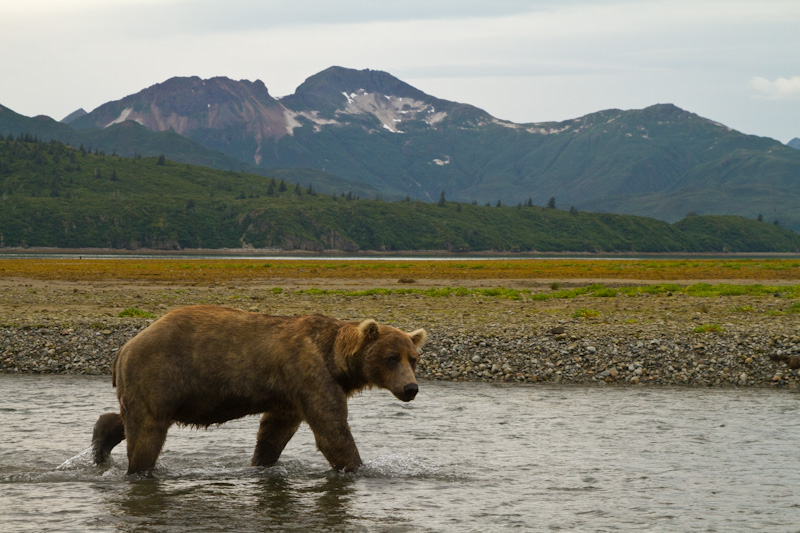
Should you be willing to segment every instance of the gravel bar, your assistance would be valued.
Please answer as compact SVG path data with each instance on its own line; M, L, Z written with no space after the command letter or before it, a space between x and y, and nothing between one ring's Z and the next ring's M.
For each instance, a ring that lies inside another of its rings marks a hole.
M0 373L107 375L116 350L155 319L117 316L122 310L134 307L160 316L173 308L196 303L226 305L250 311L284 315L320 313L356 320L371 317L407 330L425 327L430 335L417 371L421 379L510 383L565 383L638 386L650 385L799 388L800 376L792 357L800 357L800 316L792 300L779 296L690 297L682 293L655 296L646 294L602 298L585 296L541 301L523 297L517 300L487 296L457 296L435 297L412 294L357 296L306 293L255 284L166 286L154 283L6 282L0 288Z

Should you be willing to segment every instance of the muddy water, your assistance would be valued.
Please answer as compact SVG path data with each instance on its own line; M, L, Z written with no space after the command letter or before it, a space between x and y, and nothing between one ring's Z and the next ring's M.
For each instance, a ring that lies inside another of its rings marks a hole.
M9 531L503 531L516 528L534 531L795 531L800 523L800 394L773 390L495 386L491 384L422 382L417 400L403 405L384 391L372 391L351 400L350 423L366 466L356 475L332 473L304 425L273 469L248 467L258 421L253 417L201 431L172 427L153 479L128 480L124 442L112 453L112 466L94 467L85 453L94 421L101 412L115 409L115 396L107 377L1 375L0 380L0 530Z

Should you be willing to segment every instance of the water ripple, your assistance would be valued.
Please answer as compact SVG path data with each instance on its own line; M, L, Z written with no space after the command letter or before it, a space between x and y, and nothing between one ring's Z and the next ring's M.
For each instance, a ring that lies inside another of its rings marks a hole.
M118 530L175 531L418 531L499 531L511 529L582 531L698 530L721 531L790 531L800 522L796 442L800 442L800 423L794 419L799 395L776 390L630 389L563 387L513 387L478 384L428 383L412 405L400 404L384 391L370 391L351 400L350 424L365 465L354 475L332 471L317 449L309 428L302 426L275 467L249 467L259 420L253 416L203 431L172 428L153 476L128 477L125 442L115 449L108 465L94 466L88 446L93 423L115 398L106 378L0 376L0 428L0 503L4 527L12 531Z

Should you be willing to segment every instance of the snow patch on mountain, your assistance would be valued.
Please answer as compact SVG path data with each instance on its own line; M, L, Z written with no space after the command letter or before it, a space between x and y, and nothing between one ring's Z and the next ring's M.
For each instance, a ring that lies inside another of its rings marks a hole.
M535 127L526 128L526 132L547 135L557 134L568 130L572 127L567 124L560 128L546 127Z
M364 114L371 115L377 118L387 130L394 132L401 132L397 125L408 120L421 120L432 126L444 119L448 114L444 112L436 112L433 106L411 98L398 97L391 95L383 95L376 93L369 93L360 89L347 95L347 104L345 108L337 111L337 115L355 115Z
M524 125L493 118L491 123L515 130L523 130L529 133L536 134L549 135L561 133L570 129L571 125L567 124L560 128L550 127L540 124L534 124Z
M449 115L443 111L438 111L431 105L421 101L410 98L368 92L362 88L352 92L341 91L346 100L345 106L335 112L334 118L321 117L319 111L294 111L282 106L284 110L285 117L286 131L289 135L293 135L294 129L302 126L304 122L311 122L316 133L326 126L344 125L349 123L348 116L367 115L375 117L380 123L384 130L394 133L403 133L402 124L408 121L421 121L433 127Z
M294 135L294 128L302 127L302 122L298 120L298 117L304 118L314 124L313 128L316 133L320 132L323 126L334 125L341 125L342 123L336 120L320 117L318 111L304 111L296 112L282 106L283 108L286 119L286 130L289 135Z
M103 127L107 128L115 124L124 122L124 121L128 120L134 108L128 107L122 111L118 117L110 122ZM135 118L132 120L136 120Z
M299 115L292 112L284 107L283 109L285 125L286 132L288 135L292 135L295 128L303 126L296 118Z

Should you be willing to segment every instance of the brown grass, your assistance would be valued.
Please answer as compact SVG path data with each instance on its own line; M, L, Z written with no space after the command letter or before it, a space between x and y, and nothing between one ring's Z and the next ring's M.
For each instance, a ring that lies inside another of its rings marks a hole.
M417 280L511 280L639 280L662 281L693 280L735 280L754 282L800 280L800 261L792 259L670 260L587 260L577 259L527 260L408 261L390 260L287 260L141 259L1 259L0 264L0 278L17 278L72 281L144 281L186 283L207 283L261 281L268 282L274 279L383 279L402 280L407 283Z

